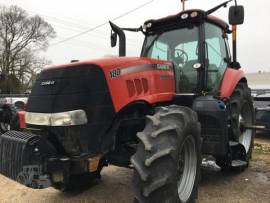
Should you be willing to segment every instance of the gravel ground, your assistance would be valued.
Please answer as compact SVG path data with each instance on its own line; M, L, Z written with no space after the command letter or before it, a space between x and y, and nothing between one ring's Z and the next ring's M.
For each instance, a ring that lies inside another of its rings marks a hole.
M249 203L266 203L270 202L270 136L260 136L256 138L255 147L252 160L249 168L244 172L239 174L216 172L209 169L203 169L198 198L197 203ZM27 202L31 203L42 202L78 202L101 203L112 203L131 202L133 201L132 192L130 188L130 180L132 175L132 171L127 169L112 166L105 168L102 172L102 180L92 183L92 186L79 193L69 194L64 194L52 188L41 190L33 190L20 185L15 182L0 175L0 202Z

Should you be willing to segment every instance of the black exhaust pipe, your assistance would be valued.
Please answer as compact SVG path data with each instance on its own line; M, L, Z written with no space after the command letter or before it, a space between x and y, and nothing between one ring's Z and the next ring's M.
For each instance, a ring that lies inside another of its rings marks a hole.
M119 56L126 56L126 39L124 31L119 27L110 21L109 22L111 27L114 33L115 32L119 37Z

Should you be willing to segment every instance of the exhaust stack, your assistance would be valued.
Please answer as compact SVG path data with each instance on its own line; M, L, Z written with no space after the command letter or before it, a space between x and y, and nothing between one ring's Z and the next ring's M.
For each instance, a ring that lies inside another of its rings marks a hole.
M126 56L126 39L124 31L119 27L110 21L109 22L112 29L111 40L111 46L114 47L116 46L117 40L117 34L119 37L119 56Z

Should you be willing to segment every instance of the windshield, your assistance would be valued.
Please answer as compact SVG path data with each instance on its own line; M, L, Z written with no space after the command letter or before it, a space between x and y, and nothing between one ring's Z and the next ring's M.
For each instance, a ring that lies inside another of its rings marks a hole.
M149 57L161 60L171 61L174 65L176 78L176 86L177 92L186 93L195 92L197 87L198 82L198 74L197 70L193 68L193 65L199 62L198 49L199 51L199 27L195 26L189 28L183 28L169 31L152 35L146 37L144 45L142 52L142 56Z

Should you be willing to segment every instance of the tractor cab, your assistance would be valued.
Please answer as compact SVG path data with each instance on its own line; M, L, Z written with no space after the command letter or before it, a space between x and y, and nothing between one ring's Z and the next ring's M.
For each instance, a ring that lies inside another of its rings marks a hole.
M228 39L227 34L229 31L229 25L222 21L211 16L207 16L205 11L200 10L191 10L187 11L184 11L176 15L157 20L150 20L145 23L143 28L146 36L141 55L144 57L154 58L167 61L171 61L174 67L176 86L176 93L181 94L192 93L196 94L202 92L202 91L215 94L218 91L219 85L225 70L229 66L230 58L230 53L227 40Z
M220 92L221 82L227 67L234 69L239 69L241 65L237 62L236 47L236 35L237 25L243 24L244 20L244 7L238 5L235 0L235 6L230 7L229 14L229 22L232 26L232 30L225 21L210 15L219 9L228 5L232 0L227 1L207 11L198 9L186 10L184 5L186 0L182 0L183 6L183 11L178 14L155 20L148 20L139 28L121 28L110 22L112 28L111 43L112 47L116 46L117 38L117 34L119 37L119 56L125 56L126 50L125 36L124 31L142 32L145 36L145 40L141 52L141 57L145 57L152 58L164 61L170 61L174 67L176 94L179 95L206 95L204 94L216 95ZM231 58L230 49L228 43L228 34L232 34L233 42L233 55Z

